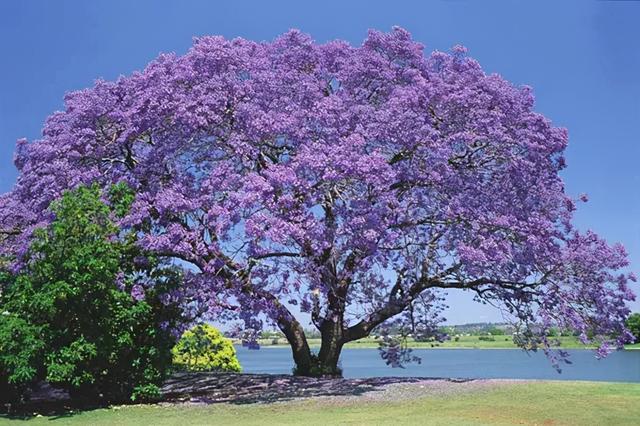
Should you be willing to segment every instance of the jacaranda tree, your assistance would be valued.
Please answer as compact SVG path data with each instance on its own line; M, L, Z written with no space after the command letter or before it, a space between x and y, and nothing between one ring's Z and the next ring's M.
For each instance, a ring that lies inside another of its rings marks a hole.
M162 55L141 72L67 95L65 110L48 117L40 141L18 141L15 163L20 173L15 189L1 198L2 250L17 266L34 227L50 220L46 208L65 189L96 181L104 186L123 181L136 191L136 203L119 225L137 230L144 249L177 260L187 269L186 282L218 317L225 311L256 332L265 322L277 325L290 343L298 374L335 373L343 344L367 336L377 327L396 320L408 321L417 334L434 334L442 312L443 291L460 290L474 292L476 299L500 306L516 325L518 343L525 348L548 348L550 327L576 330L583 340L600 344L600 355L631 338L623 323L628 312L625 302L635 297L626 284L635 277L625 272L628 257L621 245L610 246L593 232L579 232L570 224L576 201L566 194L559 173L565 166L566 132L535 111L531 88L514 86L496 74L487 75L462 47L426 55L405 30L396 28L390 33L371 31L360 48L339 41L316 45L307 35L292 30L269 44L218 37L199 37L186 56ZM318 354L311 353L296 311L307 312L323 338Z

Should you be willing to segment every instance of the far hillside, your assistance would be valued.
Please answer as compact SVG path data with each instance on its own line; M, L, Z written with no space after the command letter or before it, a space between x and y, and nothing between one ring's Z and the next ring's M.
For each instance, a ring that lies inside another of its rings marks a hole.
M408 334L406 340L408 346L413 348L430 349L452 349L456 348L465 349L520 349L513 341L517 335L513 326L507 323L480 322L443 326L440 330L450 336L448 340L440 343L429 340L419 340ZM552 328L550 335L559 347L570 349L592 349L595 347L582 344L577 337L571 333ZM268 330L261 333L257 343L264 347L288 347L287 341L282 333L276 330ZM372 336L345 344L346 348L378 348L379 337L374 332ZM314 329L305 330L310 347L318 348L321 342L319 332ZM640 349L640 343L626 345L624 349ZM401 332L392 328L389 334L399 336ZM229 336L235 344L240 345L242 341Z

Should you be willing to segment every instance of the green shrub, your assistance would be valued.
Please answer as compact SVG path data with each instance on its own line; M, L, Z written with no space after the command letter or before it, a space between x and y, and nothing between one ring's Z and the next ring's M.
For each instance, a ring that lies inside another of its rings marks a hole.
M172 351L174 364L177 369L189 371L224 371L237 372L241 371L241 367L236 357L235 349L230 339L225 338L215 327L207 324L200 324L184 333Z
M171 364L171 348L176 341L169 331L180 323L179 306L162 303L162 296L179 285L180 275L173 269L141 251L135 244L135 235L125 233L114 224L114 216L123 214L133 199L126 186L118 185L113 188L109 205L100 199L103 195L97 187L83 187L67 193L50 207L55 219L48 227L36 230L24 266L18 275L4 273L1 279L0 314L0 389L5 399L19 399L34 382L43 380L69 391L74 398L120 400L138 395L148 395L161 382ZM135 285L138 290L137 298L131 295Z
M161 397L161 391L159 386L155 384L150 383L150 384L139 385L134 388L131 396L131 400L135 402L151 402L159 400Z
M640 313L635 313L630 315L626 321L626 326L634 337L635 339L634 343L640 343Z

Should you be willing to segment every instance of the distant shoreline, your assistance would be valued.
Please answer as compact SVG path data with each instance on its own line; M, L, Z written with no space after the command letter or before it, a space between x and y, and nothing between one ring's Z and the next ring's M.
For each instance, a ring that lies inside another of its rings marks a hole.
M458 341L452 340L447 341L437 344L429 342L423 342L409 341L407 347L410 349L433 349L437 350L450 349L460 350L473 349L510 349L519 350L523 349L514 344L510 336L504 335L500 336L495 336L495 340L480 340L478 336L460 336ZM584 345L578 341L575 337L565 336L560 338L560 345L556 348L576 350L594 350L597 346ZM348 343L343 347L346 349L378 349L378 341L374 338L367 338L357 341ZM285 339L281 338L277 339L258 339L261 348L290 348ZM320 339L308 339L308 343L310 347L316 349L320 347ZM630 345L626 345L624 350L640 350L640 343ZM237 339L233 339L233 344L237 346L241 346L241 342Z
M470 346L459 347L445 346L447 347L437 346L433 347L419 346L410 346L407 348L414 350L418 349L431 350L523 350L519 347L468 347ZM268 344L264 345L260 345L260 349L288 349L291 347L286 344L281 344L275 345ZM344 349L377 349L377 346L361 345L345 346ZM557 349L584 350L593 350L598 349L595 347L575 347L567 348L562 346ZM636 344L629 346L622 349L622 350L629 351L640 351L640 347ZM320 347L320 345L309 345L311 349L316 349ZM242 346L241 343L234 342L234 346Z
M458 346L455 347L451 346L442 347L442 346L429 347L421 346L409 346L409 349L446 350L470 350L474 349L491 350L522 350L522 348L507 346L502 348L492 347L486 348L488 347ZM290 345L260 345L260 349L289 349ZM592 351L598 348L589 346L581 348L567 348L563 346L559 346L558 349L567 349L581 351ZM345 346L344 349L377 349L377 346L368 346L363 345L359 346ZM638 351L640 348L634 345L631 347L625 347L622 351ZM310 348L315 349L320 348L320 345L309 345ZM233 346L243 346L239 343L234 343Z

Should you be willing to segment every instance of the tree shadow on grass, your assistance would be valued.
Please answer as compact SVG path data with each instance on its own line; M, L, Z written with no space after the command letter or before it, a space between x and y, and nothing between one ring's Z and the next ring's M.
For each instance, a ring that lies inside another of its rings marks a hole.
M386 377L351 379L319 378L299 377L288 375L253 374L209 373L181 373L173 376L166 381L162 389L165 401L169 402L226 403L239 404L268 403L313 397L334 396L357 396L372 392L381 392L386 385L400 383L414 383L426 380L455 381L462 382L467 379L456 379L401 377Z
M219 373L202 372L198 373L177 373L166 380L162 388L162 400L157 402L174 403L192 403L203 404L226 403L235 404L272 403L313 397L350 396L359 396L383 391L387 385L428 381L451 382L466 382L471 380L467 379L422 378L414 377L381 377L353 379L319 378L300 377L288 375ZM47 416L51 420L65 418L84 412L127 402L121 401L74 401L66 394L45 385L44 389L38 389L31 401L25 404L0 407L0 419L27 419L40 415Z
M26 420L38 416L47 416L49 420L54 420L72 416L80 412L101 408L105 408L124 401L90 400L86 400L72 399L67 391L54 387L45 382L39 382L30 391L29 399L25 402L19 403L0 403L0 419ZM1 402L5 398L0 398Z
M14 405L5 404L0 410L0 421L4 419L11 420L28 420L35 417L46 416L47 420L56 420L71 417L82 412L108 407L112 404L106 403L79 403L71 401L60 402L59 400L54 402L41 402L35 403L31 402Z

